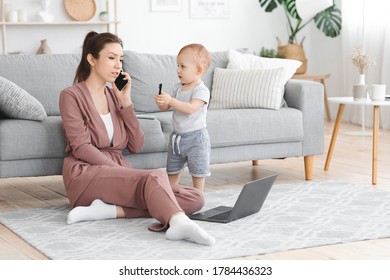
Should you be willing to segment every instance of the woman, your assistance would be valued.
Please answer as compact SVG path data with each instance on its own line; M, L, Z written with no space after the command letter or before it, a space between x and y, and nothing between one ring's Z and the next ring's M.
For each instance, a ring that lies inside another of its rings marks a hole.
M128 73L123 72L128 83L120 92L114 82L122 68L123 49L121 40L115 34L90 32L84 40L81 60L76 72L74 85L63 90L60 96L60 108L67 144L66 151L68 156L64 159L63 178L69 201L74 208L69 213L67 222L70 224L82 221L115 218L154 217L162 224L149 228L154 231L166 230L166 238L172 240L181 240L186 239L204 245L213 245L215 240L186 215L202 209L204 202L203 193L193 188L170 185L167 175L161 170L140 170L132 169L131 164L124 159L121 151L126 148L133 153L139 152L143 146L144 136L136 117L131 99L131 78ZM107 81L112 84L112 90L106 86Z

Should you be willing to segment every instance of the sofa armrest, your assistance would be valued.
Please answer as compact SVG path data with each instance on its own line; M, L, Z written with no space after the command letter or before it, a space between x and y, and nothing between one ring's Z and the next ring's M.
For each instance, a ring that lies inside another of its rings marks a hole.
M317 82L302 80L294 80L292 79L287 82L285 89L285 93L284 97L288 106L302 111L304 137L302 150L303 156L323 154L324 150L324 89L322 84Z

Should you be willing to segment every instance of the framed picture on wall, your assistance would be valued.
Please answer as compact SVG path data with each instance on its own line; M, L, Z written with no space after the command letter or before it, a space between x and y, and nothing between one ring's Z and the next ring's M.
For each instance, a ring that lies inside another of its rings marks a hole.
M150 0L151 13L152 12L180 12L182 9L182 0Z
M193 18L229 18L230 16L230 0L190 0L190 17Z

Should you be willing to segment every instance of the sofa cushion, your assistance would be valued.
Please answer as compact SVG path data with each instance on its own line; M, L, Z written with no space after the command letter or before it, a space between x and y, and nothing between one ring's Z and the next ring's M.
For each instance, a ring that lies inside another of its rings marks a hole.
M143 147L140 153L146 153L161 152L165 151L165 139L161 124L159 120L150 116L152 118L140 117L139 120L142 132L144 133L144 138L145 138ZM129 153L126 149L123 154L127 154Z
M41 122L36 122L24 120L16 120L4 119L0 120L0 160L17 160L21 159L48 158L65 157L65 140L63 131L61 118L58 116L50 116ZM139 119L142 130L145 136L145 143L141 153L148 153L165 151L165 137L159 120L155 119ZM128 154L127 150L123 152Z
M32 55L0 55L0 75L16 84L25 90L41 102L48 116L59 116L59 96L61 91L68 86L72 85L76 70L80 60L80 55L76 54L63 54L41 55L30 54Z
M287 142L302 141L303 137L303 129L302 112L295 108L282 108L278 111L261 109L236 109L208 110L207 121L207 128L210 135L212 147L221 147L268 143L278 142L279 143ZM159 120L166 139L166 143L168 143L168 138L173 129L172 124L172 112L161 112L152 114Z
M207 128L209 132L212 148L270 143L300 142L303 138L303 130L302 111L292 108L282 108L277 111L273 110L257 109L236 109L208 110L207 121ZM160 122L166 139L166 143L168 143L168 138L172 130L171 112L154 113Z
M209 89L211 92L213 82L213 78L214 72L216 68L227 68L228 62L229 62L228 57L228 51L220 51L218 52L211 52L212 61L210 66L207 72L203 75L202 79L204 83ZM247 48L241 48L236 50L238 52L244 54L251 54L254 52L253 51Z
M214 72L214 80L211 93L211 98L209 106L210 109L223 109L246 108L262 108L278 110L281 106L284 92L285 80L285 68L265 69L226 69L216 68Z
M285 83L294 75L296 71L302 64L302 62L297 60L277 58L270 58L260 57L252 54L244 53L231 49L233 50L229 50L229 61L227 67L229 69L270 69L284 67L286 71L285 72Z
M159 110L154 100L154 96L158 93L158 87L159 83L162 83L162 90L168 93L172 92L173 85L179 81L176 72L176 57L172 55L166 55L144 54L133 51L124 51L123 69L130 74L132 81L132 100L136 111L144 113L147 112L157 112Z
M47 116L45 111L41 103L27 92L12 82L5 78L0 76L0 111L8 117L20 119L34 120L41 121Z
M169 136L172 131L173 131L172 118L172 111L166 111L162 112L156 112L152 114L159 120L162 130L164 134L166 142L166 147L167 147L169 140Z
M212 148L247 145L274 143L280 143L302 141L303 137L303 129L302 112L293 108L282 108L277 111L273 110L257 109L236 109L214 110L209 110L207 117L207 126L210 136L211 144Z
M40 122L25 120L4 119L0 120L0 160L14 160L23 159L46 158L56 158L65 156L65 142L61 119L59 116L49 116Z

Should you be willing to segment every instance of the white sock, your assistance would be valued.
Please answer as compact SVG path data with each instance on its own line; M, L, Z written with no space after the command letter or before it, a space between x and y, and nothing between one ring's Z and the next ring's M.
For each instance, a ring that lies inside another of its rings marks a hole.
M116 218L116 205L106 204L101 199L97 199L92 202L90 206L79 206L74 208L69 212L67 220L67 224L71 224L83 221L100 220L105 219Z
M172 217L170 222L170 226L166 233L166 238L170 240L190 240L194 242L199 244L211 246L215 244L215 239L206 232L187 216L184 214L179 214Z

